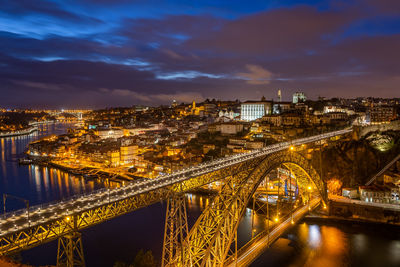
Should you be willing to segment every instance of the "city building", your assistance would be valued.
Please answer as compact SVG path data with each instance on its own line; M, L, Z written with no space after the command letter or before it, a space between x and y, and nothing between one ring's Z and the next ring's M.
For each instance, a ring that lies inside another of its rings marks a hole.
M104 128L106 129L100 128L98 128L94 133L102 139L113 138L119 138L124 136L124 131L121 129L112 129Z
M343 188L342 191L342 196L352 199L354 199L358 198L359 194L358 196L358 190L355 188Z
M279 114L290 111L292 108L292 103L290 102L278 102L273 104L273 114Z
M203 104L204 108L204 115L211 115L215 113L216 111L216 105L213 103L206 103L206 102Z
M348 117L347 113L343 112L330 112L325 115L329 118L331 119L329 120L347 120L348 118Z
M233 122L229 123L222 123L220 129L221 134L226 135L234 135L238 133L243 131L243 124L236 122Z
M282 125L287 126L300 126L302 119L303 118L299 115L294 113L287 113L282 115Z
M281 126L282 124L282 116L274 114L275 115L268 115L263 117L262 119L263 121L273 125L274 126Z
M294 104L302 102L305 102L306 101L306 97L304 93L302 92L295 92L293 95L293 102Z
M241 104L241 120L248 121L252 121L261 118L266 115L270 115L272 112L272 102L270 101L247 101Z
M107 153L108 159L107 158L106 163L109 163L110 167L116 167L120 165L120 152L118 151L110 151Z
M136 145L128 145L124 146L121 146L120 149L120 163L121 165L132 164L135 160L138 153L138 146Z
M278 97L278 101L281 102L282 102L282 94L281 89L278 89L277 93Z
M398 192L398 188L386 185L372 185L370 186L360 186L359 188L360 198L362 201L376 203L392 203L393 201L392 197L392 193L396 194L396 192ZM398 197L398 193L397 194Z
M218 116L221 118L222 117L229 118L227 119L233 120L241 115L240 114L238 111L237 111L229 108L227 109L222 109L218 112Z
M389 106L383 105L382 106L378 105L379 106L373 106L368 109L367 114L367 122L369 122L373 124L380 123L387 123L395 119L396 118L396 114L395 109L393 106Z

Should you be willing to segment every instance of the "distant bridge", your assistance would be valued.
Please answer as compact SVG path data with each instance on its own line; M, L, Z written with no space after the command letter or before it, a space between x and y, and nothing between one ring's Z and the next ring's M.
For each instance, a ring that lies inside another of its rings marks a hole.
M238 225L248 203L268 173L280 166L287 168L295 177L300 193L307 199L305 192L310 188L318 193L324 203L328 200L324 183L309 161L296 151L301 150L304 145L326 140L350 133L350 128L272 145L246 153L238 154L204 163L149 180L131 182L120 188L98 190L90 194L76 196L66 201L40 205L4 214L0 222L0 255L6 255L34 247L59 238L57 265L75 266L84 264L83 253L79 231L86 228L163 200L168 200L162 264L166 266L223 266L228 258ZM187 224L185 207L182 194L188 191L219 180L223 181L223 185L216 197L205 209L189 233Z

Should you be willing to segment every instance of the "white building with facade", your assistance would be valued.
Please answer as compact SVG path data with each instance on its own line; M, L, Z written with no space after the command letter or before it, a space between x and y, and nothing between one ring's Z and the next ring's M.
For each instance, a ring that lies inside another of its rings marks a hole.
M265 115L267 115L271 114L272 110L272 102L268 101L247 101L241 104L241 120L248 121L252 121L261 118Z
M306 100L306 95L302 92L295 92L293 95L293 103L295 104L301 102L305 102Z

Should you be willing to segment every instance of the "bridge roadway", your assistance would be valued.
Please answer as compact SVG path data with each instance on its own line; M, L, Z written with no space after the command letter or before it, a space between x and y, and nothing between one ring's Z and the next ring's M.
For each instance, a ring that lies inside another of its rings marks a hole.
M340 130L272 145L249 152L218 159L180 170L168 175L162 175L154 179L144 179L130 182L122 187L111 189L101 189L88 194L78 195L64 201L33 206L29 208L3 214L0 221L0 255L3 255L29 248L53 240L70 232L83 229L145 206L152 204L167 198L174 192L183 192L190 189L186 184L201 176L210 177L202 183L192 184L192 188L220 179L221 170L232 170L239 164L277 152L289 149L291 147L318 141L349 133L353 130L351 129Z
M319 205L321 199L318 197L311 200L309 205L307 204L302 207L297 209L293 214L293 223L291 216L287 216L287 218L270 230L269 237L266 231L262 232L258 239L256 236L254 242L252 242L250 246L246 246L238 251L238 257L237 262L231 261L227 266L231 267L242 266L248 266L258 257L274 242L286 231L292 226L302 219L308 212L308 211L313 209Z

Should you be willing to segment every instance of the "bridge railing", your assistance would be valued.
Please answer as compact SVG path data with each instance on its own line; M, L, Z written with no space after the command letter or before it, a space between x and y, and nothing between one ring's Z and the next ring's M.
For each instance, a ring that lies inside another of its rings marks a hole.
M60 199L61 200L54 200L49 202L33 205L29 207L29 210L26 208L10 211L3 213L1 217L4 219L8 219L7 218L20 216L27 213L28 211L30 212L34 212L39 210L43 210L59 204L71 202L75 201L81 198L94 196L98 194L102 193L108 190L109 189L102 188L93 191L89 193L85 193L75 194L69 197Z

